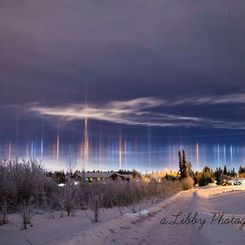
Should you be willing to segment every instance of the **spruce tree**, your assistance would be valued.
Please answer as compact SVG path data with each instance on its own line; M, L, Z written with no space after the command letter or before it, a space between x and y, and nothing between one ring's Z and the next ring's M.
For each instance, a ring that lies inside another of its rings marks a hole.
M227 175L227 169L226 164L224 167L223 174L226 175Z
M188 175L188 165L186 161L185 152L183 149L181 153L181 151L179 151L179 167L180 177L181 179L187 177Z

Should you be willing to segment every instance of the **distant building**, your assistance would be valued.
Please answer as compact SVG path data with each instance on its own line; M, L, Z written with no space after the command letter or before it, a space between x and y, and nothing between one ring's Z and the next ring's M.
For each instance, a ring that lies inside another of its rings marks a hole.
M175 172L171 170L161 170L163 171L151 172L153 173L143 175L143 181L145 182L149 182L153 181L160 182L164 181L165 179L174 181L175 180L176 180L178 176L178 172Z
M116 172L86 172L84 173L79 173L79 178L80 180L84 180L88 182L101 181L111 180L115 180L130 181L132 178L133 177L129 174L120 174Z
M222 174L221 173L219 179L220 177L220 183L225 186L226 185L230 185L230 180L233 179L229 176Z
M229 184L234 185L240 185L245 186L245 178L232 178L229 180Z

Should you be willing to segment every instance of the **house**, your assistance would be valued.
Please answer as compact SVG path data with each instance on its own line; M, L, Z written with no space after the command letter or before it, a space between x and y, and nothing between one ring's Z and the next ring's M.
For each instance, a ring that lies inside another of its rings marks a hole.
M129 181L133 177L129 174L120 174L116 172L81 172L83 173L79 173L79 179L82 180L89 181L87 182L99 181L116 180Z
M230 183L231 177L223 174L220 174L219 179L219 181L218 182L224 186L226 185L230 185Z
M229 182L229 184L234 185L240 185L245 186L245 178L231 178Z

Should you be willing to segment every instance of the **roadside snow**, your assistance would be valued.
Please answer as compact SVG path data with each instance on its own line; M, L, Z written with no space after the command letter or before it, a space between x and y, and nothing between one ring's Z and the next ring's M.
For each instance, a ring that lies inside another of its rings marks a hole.
M236 215L241 218L245 218L244 191L245 187L215 187L206 189L198 189L182 192L150 208L142 214L137 216L126 215L121 219L115 220L105 225L98 226L97 228L89 233L81 232L76 238L72 239L68 242L63 243L63 245L88 244L117 244L121 245L150 244L159 245L157 244L196 245L209 245L220 244L224 245L237 244L245 244L245 225L243 231L239 231L239 225L224 225L210 224L212 217L212 212L221 211L224 205L227 211L234 211L234 204L239 212L225 213L229 216ZM198 216L206 220L206 223L200 231L198 225L183 224L181 225L160 225L161 220L165 218L169 220L173 220L173 214L177 214L179 211L186 215L189 211L193 213L198 212ZM221 208L219 208L219 203L221 199ZM233 196L237 197L234 203Z
M35 245L48 244L60 244L67 245L80 244L85 245L136 244L174 244L178 245L185 244L211 244L245 244L245 227L239 231L239 224L235 225L230 224L226 225L208 224L212 217L212 212L225 212L226 217L238 216L236 217L245 218L245 196L244 187L213 187L211 188L197 189L181 192L171 197L159 202L150 203L151 201L141 204L138 213L134 213L128 208L123 210L125 215L121 216L117 208L103 210L100 222L96 224L92 223L90 217L92 214L85 210L76 212L74 217L66 217L60 218L58 212L48 213L35 215L33 219L33 226L26 230L21 230L21 220L19 215L15 214L9 216L10 223L6 225L0 226L0 245L20 245L31 244ZM173 219L173 215L179 212L185 214L198 212L199 217L208 221L199 231L200 224L191 225L189 224L177 225L159 224L164 217L167 221Z

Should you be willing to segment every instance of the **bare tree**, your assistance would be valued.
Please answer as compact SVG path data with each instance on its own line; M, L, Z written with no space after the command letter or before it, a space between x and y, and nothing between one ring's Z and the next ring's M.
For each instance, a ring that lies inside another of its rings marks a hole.
M58 200L61 210L61 211L65 210L66 211L68 216L70 216L71 212L74 210L77 205L78 200L77 196L77 189L75 185L70 181L72 180L68 180L65 186L61 188L58 199L59 201ZM61 217L62 215L62 213L61 212Z
M73 170L74 166L74 158L71 144L68 149L67 166L67 171L64 187L58 187L52 174L45 173L42 167L35 162L31 161L28 162L24 161L20 162L14 161L0 161L0 223L6 223L7 215L9 211L9 204L11 204L11 209L16 210L20 207L24 226L26 229L28 224L31 224L31 219L34 213L34 207L46 207L47 203L51 207L60 206L61 214L65 211L69 217L74 209L80 207L89 208L93 214L93 221L98 223L102 208L108 208L117 207L122 216L122 208L128 206L135 212L139 211L142 201L146 199L160 199L165 198L181 190L190 188L193 184L190 179L174 180L165 179L160 182L154 181L147 183L140 181L115 181L107 183L83 183L79 186L75 185Z
M32 204L32 199L28 200L23 200L21 204L21 215L24 228L25 229L27 229L27 226L28 224L32 226L31 220L34 215L34 208Z
M126 189L129 203L132 211L134 212L132 213L136 213L140 208L141 201L142 201L144 197L143 192L142 186L140 182L132 181L130 182L128 182L127 185Z
M6 224L7 222L7 215L9 211L9 204L6 196L3 196L2 201L0 203L0 213L1 215L0 224Z
M75 208L77 204L78 200L78 196L77 189L74 183L74 180L72 180L72 176L74 164L73 158L74 160L74 155L73 150L71 145L69 145L67 161L66 168L67 166L67 176L65 186L60 190L59 201L59 202L61 209L66 211L68 216L70 216L71 213Z
M104 194L102 190L101 184L97 183L93 183L89 186L88 199L88 205L89 209L93 212L94 216L93 222L94 221L96 224L99 220L100 213L102 206L103 208Z
M125 190L125 184L120 180L117 181L111 185L111 194L112 202L115 204L119 211L121 216L123 215L123 210L122 210L124 203L123 194Z

